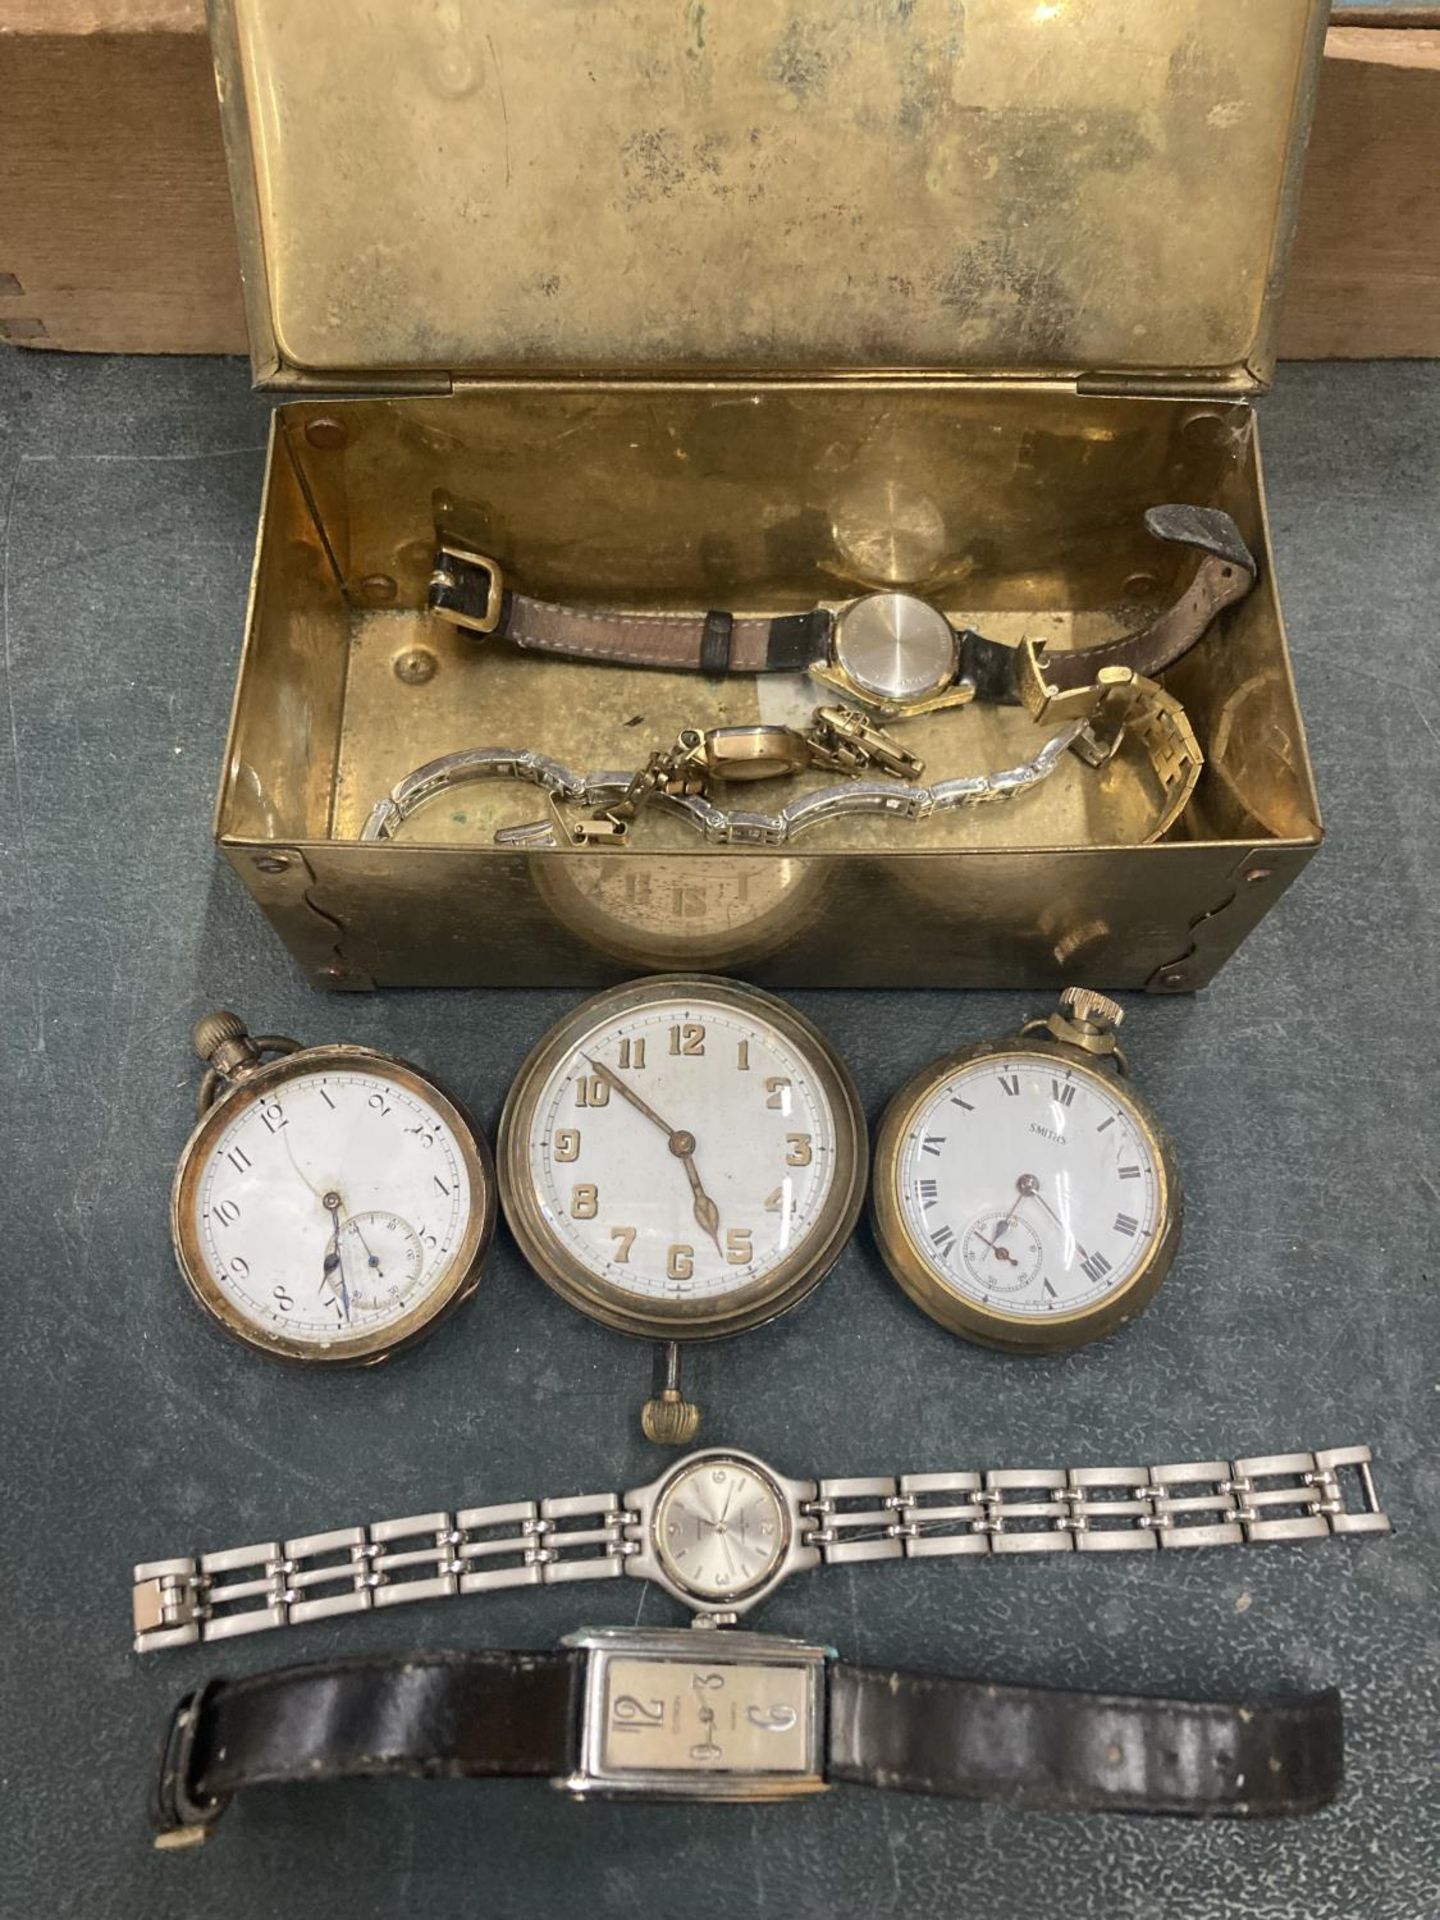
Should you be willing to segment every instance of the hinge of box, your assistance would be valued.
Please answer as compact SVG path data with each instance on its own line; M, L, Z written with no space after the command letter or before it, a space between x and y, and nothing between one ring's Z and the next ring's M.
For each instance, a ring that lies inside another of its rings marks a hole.
M1081 397L1132 397L1187 398L1233 402L1251 400L1264 391L1264 385L1249 368L1240 367L1228 372L1211 370L1188 377L1183 371L1145 372L1098 371L1081 374L1073 382L1074 389Z

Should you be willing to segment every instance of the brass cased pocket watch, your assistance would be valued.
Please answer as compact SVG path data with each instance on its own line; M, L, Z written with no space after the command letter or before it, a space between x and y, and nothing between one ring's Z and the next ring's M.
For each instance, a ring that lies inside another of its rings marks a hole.
M337 1044L305 1048L285 1036L252 1037L235 1014L221 1011L198 1022L195 1049L208 1064L198 1098L200 1118L181 1155L172 1192L170 1228L179 1268L194 1298L228 1334L259 1352L292 1361L333 1366L374 1364L418 1339L476 1289L498 1211L490 1149L463 1111L428 1075L407 1062L363 1047Z
M674 1343L718 1337L760 1325L796 1305L825 1276L850 1236L864 1200L868 1154L863 1111L849 1073L821 1034L788 1005L751 986L683 973L638 981L589 999L550 1031L526 1059L505 1103L498 1148L502 1204L513 1235L533 1269L568 1303L607 1326L670 1346L671 1370L664 1394L645 1411L649 1437L671 1442L690 1437L697 1415L680 1397Z
M1145 1308L1170 1267L1181 1230L1182 1194L1174 1150L1151 1110L1125 1085L1126 1063L1114 1037L1124 1014L1114 1002L1084 989L1066 989L1054 1014L1027 1022L1016 1037L967 1047L922 1069L889 1103L876 1138L872 1210L877 1241L893 1276L918 1305L942 1326L975 1342L1013 1352L1076 1348L1116 1329Z

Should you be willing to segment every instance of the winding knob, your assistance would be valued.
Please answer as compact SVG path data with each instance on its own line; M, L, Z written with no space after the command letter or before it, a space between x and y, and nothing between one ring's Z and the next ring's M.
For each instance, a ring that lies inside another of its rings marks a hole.
M200 1018L195 1024L192 1035L194 1050L202 1061L211 1062L216 1052L225 1045L240 1042L249 1043L248 1031L244 1022L236 1013L226 1010L218 1010Z
M646 1402L642 1410L641 1423L644 1434L653 1444L676 1447L690 1444L699 1429L701 1411L698 1406L684 1398L678 1390L672 1388L663 1391Z
M1124 1010L1120 1005L1102 994L1088 989L1073 987L1062 990L1059 999L1061 1008L1066 1016L1077 1023L1102 1028L1117 1028L1124 1020Z

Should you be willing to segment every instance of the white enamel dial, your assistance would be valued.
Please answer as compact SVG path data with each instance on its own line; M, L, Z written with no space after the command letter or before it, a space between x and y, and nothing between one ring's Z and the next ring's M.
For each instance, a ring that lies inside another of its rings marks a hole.
M912 1247L938 1283L978 1308L1040 1321L1097 1307L1133 1278L1163 1232L1164 1176L1148 1135L1127 1097L1112 1080L1057 1057L1019 1048L969 1061L943 1077L914 1111L901 1147L898 1171L901 1220Z
M675 1476L658 1501L653 1524L655 1549L665 1572L679 1586L698 1597L715 1600L738 1597L760 1585L774 1571L787 1545L786 1513L779 1497L768 1481L743 1462L712 1457L703 1458Z
M546 1221L583 1264L605 1274L613 1285L645 1298L694 1298L730 1293L762 1278L790 1254L812 1226L831 1187L834 1171L834 1122L829 1102L801 1054L762 1020L692 999L657 1003L593 1029L561 1062L540 1094L531 1149L535 1183ZM649 1115L625 1097L627 1091L645 1102Z
M531 1264L574 1305L628 1331L671 1337L734 1329L781 1311L823 1275L848 1234L864 1192L864 1124L848 1078L820 1036L787 1007L756 990L688 976L650 982L602 996L553 1029L521 1071L501 1124L506 1213Z
M317 1351L376 1335L407 1320L452 1279L471 1227L475 1201L463 1141L441 1105L372 1062L295 1072L220 1111L189 1190L193 1239L203 1277L242 1322L265 1340Z

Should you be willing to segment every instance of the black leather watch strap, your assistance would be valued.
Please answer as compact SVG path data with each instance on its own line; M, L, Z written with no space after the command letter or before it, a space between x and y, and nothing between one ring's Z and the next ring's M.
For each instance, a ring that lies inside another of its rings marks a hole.
M977 1681L836 1664L830 1673L829 1777L915 1793L997 1801L1035 1810L1148 1812L1201 1816L1262 1816L1308 1812L1334 1800L1344 1775L1341 1699L1336 1690L1265 1701L1225 1703L990 1685Z
M583 1655L567 1652L424 1653L288 1668L230 1682L216 1681L178 1703L167 1730L151 1810L159 1832L209 1826L235 1793L248 1786L369 1776L471 1777L558 1776L572 1764Z
M1340 1696L1333 1691L1278 1700L1228 1704L1034 1689L831 1663L828 1678L827 1779L909 1792L995 1801L1038 1810L1134 1811L1202 1816L1295 1814L1318 1808L1336 1797L1343 1776ZM570 1777L578 1759L584 1651L418 1654L285 1669L232 1682L215 1681L182 1699L168 1723L152 1796L152 1818L163 1842L203 1835L237 1792L249 1786L373 1776L445 1777Z

